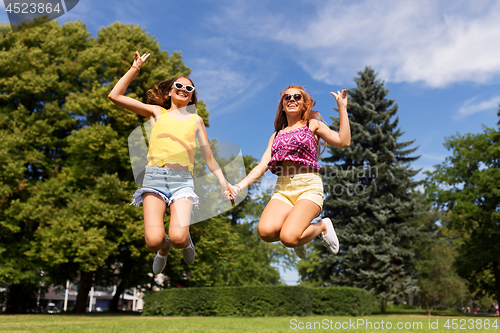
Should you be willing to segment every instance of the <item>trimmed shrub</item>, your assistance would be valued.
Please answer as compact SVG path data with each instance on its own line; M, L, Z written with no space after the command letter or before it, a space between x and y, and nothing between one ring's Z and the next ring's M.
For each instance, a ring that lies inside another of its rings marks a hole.
M324 288L313 288L313 302L312 313L320 315L340 315L361 316L370 314L372 301L371 294L365 290L357 288L347 287L326 287Z
M305 316L313 314L330 315L363 315L370 314L371 308L371 295L366 291L360 289L344 287L314 288L298 286L245 286L241 287L184 288L174 289L168 289L145 295L144 302L143 315L186 316L236 316L257 317L270 316L274 317L285 316Z

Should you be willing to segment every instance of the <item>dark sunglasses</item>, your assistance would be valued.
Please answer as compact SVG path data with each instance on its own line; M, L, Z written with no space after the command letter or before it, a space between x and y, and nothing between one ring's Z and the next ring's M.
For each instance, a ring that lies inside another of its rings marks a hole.
M185 88L186 91L191 92L195 90L195 87L190 85L185 85L179 82L174 82L173 86L177 89L180 90L184 88Z
M296 101L300 101L302 99L302 95L300 94L294 94L292 95L288 94L284 94L283 96L283 100L288 102L289 101L293 98Z

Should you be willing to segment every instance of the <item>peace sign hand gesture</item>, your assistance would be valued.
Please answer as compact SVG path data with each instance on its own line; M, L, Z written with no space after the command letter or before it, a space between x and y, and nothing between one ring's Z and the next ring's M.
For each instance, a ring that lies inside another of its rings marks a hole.
M341 109L347 110L347 93L346 89L341 90L343 91L338 91L337 94L333 92L330 93L335 97L336 100L340 112Z
M136 66L140 68L143 65L150 55L150 53L144 54L141 56L139 52L137 50L135 53L135 58L133 64L133 66Z

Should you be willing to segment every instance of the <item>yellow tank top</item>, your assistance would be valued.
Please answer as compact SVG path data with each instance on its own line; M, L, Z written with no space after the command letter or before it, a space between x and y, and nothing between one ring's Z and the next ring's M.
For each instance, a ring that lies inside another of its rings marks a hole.
M195 113L188 120L180 120L171 116L167 110L163 109L162 113L152 128L149 142L148 161L148 166L158 166L162 167L166 165L174 165L178 167L188 167L189 171L193 172L194 160L194 152L196 145L195 136L196 138L196 121L197 117Z

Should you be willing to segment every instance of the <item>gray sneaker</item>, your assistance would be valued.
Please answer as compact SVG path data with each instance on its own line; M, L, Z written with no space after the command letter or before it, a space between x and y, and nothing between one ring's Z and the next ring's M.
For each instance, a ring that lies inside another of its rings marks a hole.
M163 256L160 255L158 251L154 259L153 266L153 270L154 274L158 274L162 272L166 265L167 261L168 253L169 252L171 248L171 244L168 238L166 240L168 241L169 245L168 251L167 250L167 255Z
M187 264L190 264L194 262L195 256L195 250L194 245L190 236L190 243L188 246L188 247L182 249L182 254L184 259Z
M339 242L331 221L329 218L325 218L321 220L325 225L327 229L327 234L325 235L322 233L319 235L321 239L324 246L328 248L329 251L333 254L337 254L339 251Z
M299 258L304 259L307 257L307 248L305 244L297 247L292 248L294 249L294 251Z

